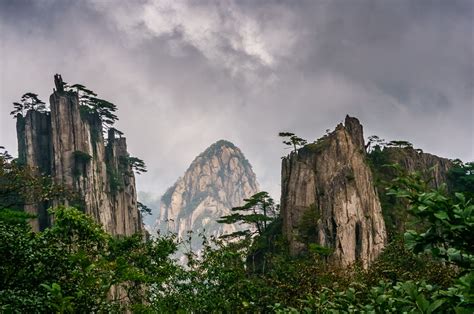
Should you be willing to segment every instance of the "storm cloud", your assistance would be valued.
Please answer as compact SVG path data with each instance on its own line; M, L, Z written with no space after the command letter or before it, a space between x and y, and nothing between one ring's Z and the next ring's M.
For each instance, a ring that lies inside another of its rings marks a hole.
M9 115L11 104L27 91L37 92L46 101L53 88L53 73L61 73L67 82L84 84L119 107L118 127L127 135L130 152L148 162L149 172L138 178L138 189L159 196L183 173L194 157L215 141L225 138L240 147L253 166L262 187L278 198L280 181L280 157L287 153L276 134L280 131L291 131L312 141L343 120L346 114L358 117L364 126L366 136L376 134L388 140L406 139L425 151L449 158L460 158L466 161L474 160L473 136L474 100L474 3L470 1L233 1L229 0L213 1L61 1L57 0L19 1L0 0L0 143L14 153L16 146L15 122Z

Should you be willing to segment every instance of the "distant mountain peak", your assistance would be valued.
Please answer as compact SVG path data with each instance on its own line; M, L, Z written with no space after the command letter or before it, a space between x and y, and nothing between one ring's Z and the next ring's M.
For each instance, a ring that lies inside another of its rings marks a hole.
M213 235L217 236L238 230L239 226L218 224L216 220L222 216L229 214L231 208L242 205L244 200L259 191L255 175L249 162L239 148L229 141L225 140L220 140L211 145L195 158L183 176L177 180L175 184L168 189L162 197L160 209L160 217L156 224L161 233L171 232L177 233L179 237L184 238L189 230L197 234L204 231L207 236Z
M211 149L215 147L228 147L233 149L237 148L233 143L229 141L224 139L220 139L206 149L207 150Z

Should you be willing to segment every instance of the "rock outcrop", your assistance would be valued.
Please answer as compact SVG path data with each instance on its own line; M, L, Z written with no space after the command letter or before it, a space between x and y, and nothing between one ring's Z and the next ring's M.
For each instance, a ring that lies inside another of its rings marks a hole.
M244 156L240 149L228 141L220 140L212 145L197 157L191 164L185 173L161 198L160 217L156 224L161 234L169 232L175 233L181 238L186 238L187 232L191 230L195 234L205 231L206 236L218 236L236 231L242 226L216 223L216 219L229 214L232 207L243 205L245 199L258 192L258 186L255 175L250 164ZM193 249L200 249L198 241L193 243Z
M406 229L406 225L410 220L407 210L406 204L402 202L396 197L386 194L386 189L389 188L393 179L400 175L399 170L388 167L386 165L398 164L403 172L409 173L418 172L431 188L440 188L443 184L447 184L449 190L449 182L448 175L453 163L448 159L425 153L418 149L414 149L407 141L401 141L401 143L408 143L408 145L393 146L377 146L370 150L368 156L374 176L376 185L381 203L389 239L402 235Z
M117 137L113 128L108 133L107 144L104 143L101 119L97 114L81 111L77 93L65 91L61 77L56 74L55 79L56 89L50 97L50 112L28 111L25 116L17 115L17 125L19 156L19 160L42 174L51 176L55 182L61 184L75 192L79 198L74 200L56 200L42 204L28 205L25 210L37 214L40 218L32 223L34 230L41 230L50 225L51 221L46 212L47 207L63 204L77 206L102 224L109 233L130 235L142 230L141 216L138 210L136 194L135 180L131 165L127 162L129 157L127 150L125 138Z
M371 171L366 161L362 126L357 119L346 116L345 125L339 124L334 131L314 143L306 145L282 160L282 174L281 213L283 221L283 232L288 241L291 255L299 254L311 247L323 247L328 248L332 251L327 258L329 262L340 265L347 265L358 261L365 267L379 255L385 245L387 238L381 207L373 181Z
M451 160L417 150L410 147L403 148L391 147L385 147L383 150L386 157L386 162L389 164L398 164L409 173L414 172L420 172L425 173L427 182L434 188L438 188L443 184L448 184L448 173L453 164Z
M51 116L49 112L41 112L30 110L25 116L17 115L17 124L16 126L18 138L18 159L29 166L38 173L49 174L51 169ZM37 231L43 229L49 225L49 219L47 214L48 202L44 202L37 204L26 204L23 209L29 213L37 215L37 219L31 221L32 229Z

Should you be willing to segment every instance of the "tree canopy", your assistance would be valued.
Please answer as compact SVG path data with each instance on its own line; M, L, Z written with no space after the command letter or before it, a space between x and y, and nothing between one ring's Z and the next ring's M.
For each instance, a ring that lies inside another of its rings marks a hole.
M28 111L32 110L40 112L46 112L47 108L45 102L44 102L38 98L38 95L34 93L28 92L21 96L20 102L13 102L14 110L10 112L10 115L12 115L16 118L18 114L25 116Z
M118 119L117 115L115 113L117 109L116 105L106 100L97 97L98 95L93 91L87 88L81 84L75 84L71 86L66 86L68 92L72 92L77 94L82 111L91 114L97 114L101 121L103 125L105 131L112 127Z
M269 196L268 192L262 191L253 195L248 199L243 199L246 203L242 206L232 208L232 214L224 216L217 220L219 223L232 224L239 223L251 226L251 228L241 231L237 231L224 237L230 237L251 236L256 234L261 235L265 232L270 222L274 220L277 216L278 211L278 207L274 204L274 200Z
M278 134L281 138L282 137L287 139L283 140L283 144L287 145L288 146L293 147L294 151L295 152L296 152L298 148L303 146L307 144L307 141L304 139L297 136L293 133L289 132L281 132Z

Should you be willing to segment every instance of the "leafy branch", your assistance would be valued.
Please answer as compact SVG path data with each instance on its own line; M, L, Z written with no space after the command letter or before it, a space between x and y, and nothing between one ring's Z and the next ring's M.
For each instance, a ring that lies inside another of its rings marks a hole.
M13 102L14 110L9 113L15 118L19 115L25 116L27 112L31 110L41 112L46 112L47 108L45 102L39 99L37 94L29 92L21 96L20 102Z
M293 133L289 132L281 132L277 135L286 139L282 143L288 146L293 147L294 151L295 152L296 152L298 148L303 146L307 144L306 140L297 136Z

